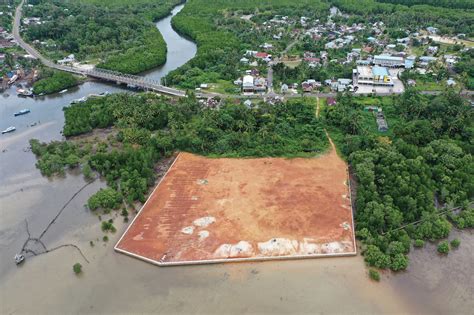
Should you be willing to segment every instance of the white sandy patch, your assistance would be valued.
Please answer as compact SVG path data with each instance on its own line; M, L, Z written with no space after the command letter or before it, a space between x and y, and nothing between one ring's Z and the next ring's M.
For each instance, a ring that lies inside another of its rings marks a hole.
M180 231L184 234L190 235L193 234L194 230L194 226L189 226L185 227Z
M205 217L202 217L193 221L193 224L198 227L204 228L208 226L216 221L215 217L209 216Z
M217 248L218 249L214 252L214 256L217 258L226 258L245 257L249 257L251 256L255 253L251 244L245 241L240 241L236 244L223 244Z
M294 254L298 251L299 243L298 241L284 238L273 238L266 242L258 242L258 248L261 255L268 256L278 256Z
M350 230L351 228L350 224L348 222L344 222L339 225L345 230Z
M341 253L345 251L347 249L351 247L351 246L350 242L329 242L331 243L326 243L322 245L323 254L324 253Z
M302 255L308 255L317 254L321 252L321 246L318 244L313 242L312 243L313 239L306 238L301 242L299 242L299 254Z
M145 239L143 237L143 233L145 232L142 232L133 237L133 240L138 241Z
M209 238L209 231L203 230L198 232L199 238L199 240L203 240L207 238L208 236Z

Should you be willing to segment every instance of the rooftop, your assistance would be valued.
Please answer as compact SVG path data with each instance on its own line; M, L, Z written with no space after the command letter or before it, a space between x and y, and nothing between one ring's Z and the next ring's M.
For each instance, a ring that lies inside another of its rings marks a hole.
M372 69L372 74L375 76L382 76L380 77L388 76L390 75L387 69L388 68L383 67L375 66Z

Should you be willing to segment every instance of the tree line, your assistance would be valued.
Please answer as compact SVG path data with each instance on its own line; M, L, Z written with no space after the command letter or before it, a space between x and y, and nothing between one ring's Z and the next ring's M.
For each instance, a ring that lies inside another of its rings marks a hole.
M163 64L166 60L166 44L153 22L167 15L175 5L181 2L180 0L163 0L157 1L145 0L135 1L127 0L99 1L83 0L79 1L41 0L36 0L33 7L25 7L25 16L42 18L42 23L30 25L26 28L25 37L29 42L40 41L39 49L53 60L58 60L69 54L74 54L77 60L89 60L93 62L98 62L99 67L122 72L136 74Z
M341 150L347 157L357 182L356 213L356 236L362 240L365 259L368 264L380 268L390 268L395 271L405 269L408 264L407 254L411 247L413 240L435 240L447 237L453 224L460 228L474 227L474 209L467 206L474 196L474 160L472 156L473 112L464 99L452 91L447 91L436 97L424 96L413 90L409 90L402 95L392 99L390 105L375 104L382 106L393 132L392 136L386 137L361 124L364 104L360 104L349 95L340 96L336 107L327 108L324 113L326 124L333 130ZM456 205L465 208L460 214L451 213L439 215L442 210ZM423 222L416 225L408 224L419 220ZM401 225L407 225L406 229L398 229Z
M32 150L38 158L37 166L46 177L62 173L69 168L80 167L88 173L95 171L105 178L110 188L116 191L130 204L135 201L143 202L150 186L154 184L155 175L154 166L159 160L177 150L212 156L226 157L301 156L313 156L327 149L328 143L321 124L315 117L315 103L307 100L292 101L278 106L271 106L263 103L250 107L240 104L224 103L220 109L211 109L203 106L191 96L172 105L169 100L150 94L115 94L102 98L91 99L81 104L74 104L65 108L65 123L63 134L67 137L81 135L98 128L111 128L116 132L106 140L92 143L70 140L63 142L41 143L36 140L31 141ZM114 195L108 190L93 198L91 205L116 205ZM111 203L100 201L105 198Z

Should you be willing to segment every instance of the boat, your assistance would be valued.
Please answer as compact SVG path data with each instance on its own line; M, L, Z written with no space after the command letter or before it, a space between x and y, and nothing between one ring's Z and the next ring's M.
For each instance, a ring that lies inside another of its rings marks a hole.
M23 109L18 112L14 113L14 116L18 116L23 115L30 113L30 109Z
M29 97L33 96L33 94L32 90L27 89L23 89L19 88L21 89L17 89L17 92L18 96Z
M82 103L86 101L87 101L87 97L81 97L83 98L76 99L72 101L71 100L71 104Z
M66 89L62 90L58 93L61 94L65 93L69 90Z
M18 265L22 263L25 259L24 255L20 254L16 254L14 257L15 263Z
M14 131L17 129L13 126L11 126L2 131L2 134L9 133Z
M12 76L8 82L9 85L13 84L18 78L18 77L16 74Z

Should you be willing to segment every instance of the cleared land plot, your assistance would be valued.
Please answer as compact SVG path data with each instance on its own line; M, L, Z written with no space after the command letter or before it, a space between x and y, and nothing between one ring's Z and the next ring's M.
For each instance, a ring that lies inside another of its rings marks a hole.
M187 153L181 153L115 247L117 251L160 265L191 264L249 260L282 259L355 254L352 213L347 178L347 164L337 156L334 147L330 152L317 158L297 158L293 159L273 158L249 159L207 158Z

